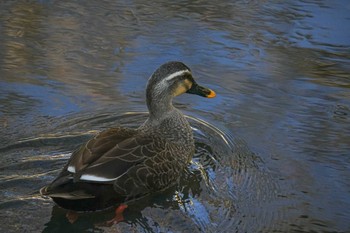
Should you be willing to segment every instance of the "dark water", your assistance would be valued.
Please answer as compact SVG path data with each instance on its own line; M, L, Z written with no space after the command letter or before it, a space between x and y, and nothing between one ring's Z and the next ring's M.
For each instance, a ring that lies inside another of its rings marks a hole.
M350 2L346 0L275 1L271 0L213 1L0 1L0 232L350 232ZM196 96L184 95L175 99L176 106L188 115L196 138L196 153L192 163L184 174L179 185L130 205L126 212L124 222L108 227L101 224L113 215L113 210L83 215L75 224L68 223L63 210L55 206L51 200L40 197L36 191L52 180L64 165L72 151L98 131L117 125L136 127L146 119L145 94L144 88L148 78L159 65L170 60L181 60L190 67L200 83L204 84L217 92L217 98L208 100Z

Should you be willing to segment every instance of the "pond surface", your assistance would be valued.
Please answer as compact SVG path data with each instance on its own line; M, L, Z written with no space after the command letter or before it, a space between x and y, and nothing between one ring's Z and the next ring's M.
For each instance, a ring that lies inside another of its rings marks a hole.
M346 0L240 1L180 1L170 3L166 1L1 1L0 9L0 232L350 232L350 2ZM181 60L191 68L198 82L216 91L217 97L211 100L191 95L183 95L175 99L175 105L186 114L193 128L196 142L196 155L176 187L147 197L130 205L125 212L125 221L109 227L101 224L113 215L113 210L83 215L75 224L70 224L65 217L65 211L55 206L51 200L39 196L37 191L55 178L69 157L72 151L99 131L118 125L136 127L147 118L145 102L145 86L148 78L157 67L170 60Z

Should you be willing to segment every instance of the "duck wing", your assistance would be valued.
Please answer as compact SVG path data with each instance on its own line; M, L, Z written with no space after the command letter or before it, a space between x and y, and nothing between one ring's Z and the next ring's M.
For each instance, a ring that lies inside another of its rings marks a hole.
M103 131L98 134L92 139L90 140L73 153L65 168L72 173L78 173L86 168L110 151L121 142L122 142L134 136L138 132L134 129L122 128L112 128L107 130Z
M113 183L114 191L120 195L126 197L126 200L141 196L153 191L157 191L166 188L178 179L181 171L189 163L188 159L182 159L181 155L191 154L190 150L186 152L177 144L169 142L159 136L141 135L136 135L119 143L109 151L92 163L82 171L77 173L79 180L84 182L101 183Z
M65 198L77 199L82 198L90 198L94 196L83 192L78 188L83 185L76 182L79 181L80 173L101 157L113 149L119 143L128 139L137 134L137 131L133 129L121 128L112 128L101 132L78 149L72 153L71 157L56 179L49 185L41 189L42 195L47 195L52 197L57 196L61 196ZM123 167L133 166L132 165L123 163L118 166ZM117 166L116 171L123 173L123 169L118 169Z
M148 138L138 135L134 136L126 139L116 144L107 151L101 156L96 159L90 163L82 169L75 172L75 180L92 182L105 183L112 183L120 176L127 172L133 166L137 164L143 163L148 157L153 156L160 150L154 150L153 142L152 138Z
M53 183L41 191L43 195L47 195L53 197L58 197L72 200L94 198L102 193L95 193L95 189L96 185L105 186L105 185L112 186L116 195L125 197L126 200L141 196L150 192L162 189L167 187L172 183L177 180L182 169L188 163L188 159L182 159L178 155L187 155L192 152L184 151L183 147L174 143L170 143L159 136L141 134L134 130L122 129L124 137L120 136L121 129L111 129L101 133L89 141L79 149L73 153L72 157L59 176Z

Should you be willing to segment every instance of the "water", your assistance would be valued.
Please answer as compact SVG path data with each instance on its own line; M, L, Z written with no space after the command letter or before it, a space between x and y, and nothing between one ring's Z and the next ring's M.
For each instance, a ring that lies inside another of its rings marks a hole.
M350 45L350 4L347 0L295 1L214 1L145 2L137 1L2 1L0 5L0 232L345 232L350 231ZM170 60L181 60L190 67L199 82L217 92L217 97L210 100L191 95L177 97L174 104L186 114L194 130L196 142L196 153L192 163L184 174L179 185L165 192L152 195L129 206L125 214L125 221L110 227L101 224L113 215L113 210L83 215L75 224L68 223L64 212L50 200L38 196L37 190L52 181L66 162L72 151L99 131L117 125L136 127L146 118L145 85L149 76L161 64Z

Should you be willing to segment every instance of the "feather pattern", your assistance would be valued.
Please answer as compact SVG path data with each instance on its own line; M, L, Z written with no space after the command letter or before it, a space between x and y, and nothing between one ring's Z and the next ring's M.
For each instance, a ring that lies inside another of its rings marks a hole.
M112 128L101 132L80 147L73 154L57 178L49 185L40 190L41 194L49 196L61 207L72 210L83 211L103 209L117 203L130 201L147 194L167 188L177 182L180 175L190 161L194 151L194 142L191 127L181 112L172 106L171 98L186 91L194 82L188 67L179 62L171 62L163 65L152 75L147 86L147 103L150 113L149 118L138 129L132 129L120 127ZM208 88L206 93L212 93Z

